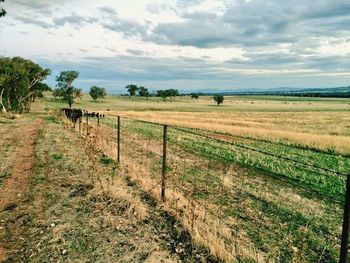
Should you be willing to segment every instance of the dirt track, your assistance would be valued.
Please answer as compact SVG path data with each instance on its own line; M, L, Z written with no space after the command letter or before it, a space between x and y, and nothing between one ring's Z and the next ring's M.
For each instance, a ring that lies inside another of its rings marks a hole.
M0 262L118 262L163 262L168 263L187 262L194 258L200 262L213 262L207 251L193 244L189 235L180 225L154 204L138 187L122 175L111 177L113 164L102 164L98 155L94 166L86 150L84 141L76 134L63 126L61 122L54 118L44 116L42 121L37 121L28 125L23 125L18 129L18 122L11 123L16 127L9 132L7 138L19 137L14 153L7 161L12 164L9 175L0 189L1 202L0 219ZM15 145L6 139L6 144ZM95 178L92 182L92 174Z
M40 128L42 124L42 120L39 119L34 122L26 124L25 126L17 128L13 133L17 138L21 138L23 140L23 144L21 148L17 151L16 158L12 165L12 173L10 177L5 181L4 186L1 190L0 195L0 212L8 210L12 210L17 207L17 203L24 199L30 187L31 177L31 170L33 165L34 145L39 133ZM7 260L7 253L0 242L0 262Z

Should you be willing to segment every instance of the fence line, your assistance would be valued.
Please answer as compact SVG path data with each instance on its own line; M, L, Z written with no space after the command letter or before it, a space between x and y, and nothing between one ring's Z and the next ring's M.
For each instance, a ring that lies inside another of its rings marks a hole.
M168 127L172 129L210 140L222 144L224 144L255 152L289 162L302 165L303 166L325 172L326 175L332 174L336 176L347 176L346 185L346 192L345 197L342 230L340 255L339 259L339 263L346 263L347 261L349 232L350 210L350 174L326 168L321 166L299 161L289 157L277 155L269 152L257 149L243 145L223 140L193 131L194 130L205 132L213 132L211 131L186 127L181 127L174 125L170 125L131 118L130 117L122 116L123 118L144 123L156 125L163 127L162 165L161 180L150 189L146 190L149 192L160 185L161 187L160 197L162 202L165 202L166 198L166 181L171 178L166 177L167 171L167 133ZM121 136L120 132L121 128L121 116L117 115L117 120L117 160L119 164L121 162L120 157L121 150L120 145ZM222 220L220 216L216 214L207 207L205 207L205 210L217 217L220 221ZM88 115L86 115L86 134L89 135L89 124ZM195 192L193 189L191 199L192 208L194 207L193 202L193 193ZM81 133L81 117L79 120L79 130ZM193 210L192 224L195 217ZM98 117L97 125L101 124ZM194 189L197 186L193 185Z
M320 166L312 164L302 162L298 160L291 158L274 154L269 152L257 149L240 144L235 143L218 139L207 135L194 132L192 131L195 130L205 132L215 133L215 132L207 130L197 128L187 127L182 127L175 125L164 124L156 122L147 121L129 117L123 116L122 115L123 118L140 122L144 123L157 125L162 126L166 125L167 126L176 130L191 134L220 143L238 147L244 149L251 151L260 153L283 160L303 165L303 166L320 170L334 174L339 176L343 176L345 177L349 174L330 169Z

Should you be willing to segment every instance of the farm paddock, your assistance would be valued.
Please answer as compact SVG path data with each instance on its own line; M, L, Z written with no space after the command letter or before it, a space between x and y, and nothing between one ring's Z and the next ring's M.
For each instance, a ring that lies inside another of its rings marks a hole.
M104 111L100 102L95 104L81 100L79 107L95 111L103 111L107 116L98 129L94 120L90 123L94 137L81 137L77 131L66 126L70 125L52 113L47 114L42 106L36 105L36 112L16 120L3 120L2 128L6 129L9 122L15 123L37 118L44 119L44 125L39 134L34 148L48 140L45 129L52 130L51 138L61 138L63 142L51 141L58 146L61 154L56 155L57 148L50 148L43 151L42 156L43 162L39 166L43 179L35 179L37 175L36 161L40 154L35 154L33 165L33 178L31 195L52 187L55 182L73 179L73 188L65 187L65 198L56 193L43 196L40 203L51 200L52 204L60 203L71 212L73 226L59 232L58 244L53 247L42 241L42 245L51 249L46 254L55 257L79 258L81 252L60 245L74 243L76 213L81 212L74 209L73 200L89 198L87 210L94 195L114 196L101 204L97 208L114 215L107 207L127 201L126 214L135 219L141 216L141 220L134 224L139 226L144 223L143 213L149 209L150 202L145 196L151 196L155 201L159 196L159 181L161 174L162 126L131 120L126 117L180 126L184 130L168 129L168 160L167 201L158 212L165 211L189 231L199 247L184 257L180 253L189 253L184 244L170 245L173 241L163 243L163 232L156 244L162 248L157 250L171 260L208 261L207 249L216 257L226 261L261 262L337 262L339 251L344 185L343 178L316 171L308 172L301 167L267 157L262 154L251 153L201 137L194 133L188 133L189 127L208 130L199 134L261 150L293 157L302 162L306 161L344 173L349 169L348 149L345 142L348 138L346 121L349 116L346 110L349 105L344 101L298 101L290 102L257 98L231 99L236 102L215 108L205 99L193 102L183 98L167 103L152 101L130 101L124 98L107 98L109 111ZM115 168L115 124L117 115L121 115L121 167ZM50 222L50 215L42 219L44 235L63 223L59 221ZM90 256L100 249L117 249L118 244L108 246L102 245L91 248ZM57 107L60 103L47 98L44 102L48 111ZM131 190L135 200L126 195L114 193L118 188ZM88 211L90 218L84 218L80 223L88 222L99 213ZM137 261L147 260L150 254L140 259L137 253L129 256ZM84 195L71 198L74 187ZM12 209L7 209L4 213L14 213L20 210L18 206ZM99 240L97 229L91 233L93 240ZM125 102L125 109L114 109L112 105L121 105ZM159 222L167 221L163 218L153 221L156 227ZM140 242L149 243L146 235ZM108 236L115 231L102 231ZM95 226L99 228L102 221L98 221ZM11 177L11 172L7 172L6 178ZM146 207L135 205L143 202ZM262 111L266 103L268 111ZM78 236L76 240L85 240ZM50 175L55 175L52 182Z

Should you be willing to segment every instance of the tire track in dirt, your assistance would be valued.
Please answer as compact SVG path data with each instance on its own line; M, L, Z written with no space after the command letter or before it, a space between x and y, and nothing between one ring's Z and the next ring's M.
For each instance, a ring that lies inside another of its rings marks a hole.
M10 177L6 179L3 187L0 192L0 213L9 210L13 210L17 207L17 203L24 199L26 194L30 188L31 176L31 171L33 164L34 149L34 145L39 133L40 128L42 124L42 119L37 119L36 121L27 124L17 129L14 133L19 138L23 139L23 144L21 148L17 151L17 157L14 161L12 165L12 173ZM7 260L6 250L0 242L0 262Z

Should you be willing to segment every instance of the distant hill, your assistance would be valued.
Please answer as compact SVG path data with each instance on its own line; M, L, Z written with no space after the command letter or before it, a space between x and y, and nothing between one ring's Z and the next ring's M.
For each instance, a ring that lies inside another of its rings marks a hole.
M200 95L211 95L220 94L228 96L231 95L265 95L286 96L290 96L313 97L338 97L342 98L346 97L350 97L350 86L345 87L341 87L321 88L295 88L283 87L267 89L240 89L232 91L221 91L213 89L214 90L198 90L191 93L196 93Z

